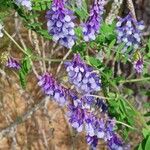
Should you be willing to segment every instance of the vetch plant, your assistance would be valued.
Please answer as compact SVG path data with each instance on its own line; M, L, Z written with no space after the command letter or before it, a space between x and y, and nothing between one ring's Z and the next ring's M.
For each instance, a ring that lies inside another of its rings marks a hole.
M19 136L18 124L22 123L22 127L25 123L25 131L30 130L26 128L29 125L27 120L33 116L36 119L31 119L31 124L33 123L34 127L38 132L40 140L44 148L48 149L56 145L58 130L54 130L56 126L51 125L55 120L59 124L59 128L63 128L63 125L67 126L64 131L69 135L69 149L81 149L79 143L75 140L78 136L83 135L87 145L83 144L87 150L87 146L92 150L103 149L102 142L108 150L130 150L137 148L137 150L149 150L150 140L150 135L149 106L148 100L149 93L147 84L150 79L149 72L150 40L143 36L144 22L137 20L133 10L125 17L126 12L120 13L122 0L120 0L118 5L110 10L112 14L108 17L104 6L110 8L111 3L104 0L95 0L91 2L82 0L78 6L77 1L55 0L47 0L43 1L35 0L19 0L9 1L2 1L0 7L8 8L12 13L11 18L15 24L9 32L10 25L5 23L10 13L4 17L0 8L0 17L4 23L5 29L0 23L0 37L5 36L0 44L0 49L2 52L0 55L0 81L5 82L9 79L9 84L13 81L13 86L17 86L17 92L13 92L13 96L8 96L9 98L13 97L13 101L6 102L3 98L3 95L11 94L4 89L0 89L2 97L0 103L0 115L1 119L6 117L7 125L0 129L0 139L7 136L13 140L11 147L19 146L18 142L15 138ZM20 106L15 99L15 93L21 94L21 105L24 109L21 111L10 109L10 106L14 101L15 107ZM40 124L40 118L45 119L44 126ZM135 135L139 137L139 141L132 140ZM64 119L59 119L60 116L56 116L61 112ZM131 0L128 0L128 5L132 3ZM27 135L27 142L30 135ZM38 118L38 113L42 116ZM12 110L13 117L10 115ZM117 1L112 4L113 7ZM17 82L19 78L20 84ZM55 111L51 111L54 107ZM116 16L120 14L120 17Z

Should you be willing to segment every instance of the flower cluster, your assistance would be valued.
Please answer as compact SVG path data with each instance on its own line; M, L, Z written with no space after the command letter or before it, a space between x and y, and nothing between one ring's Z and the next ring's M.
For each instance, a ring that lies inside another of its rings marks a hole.
M141 32L144 28L144 25L142 21L139 22L134 19L130 13L124 18L120 18L119 16L119 21L117 23L117 33L118 37L117 42L119 43L123 43L121 42L125 43L125 49L124 47L123 52L126 51L127 48L132 47L134 48L132 49L137 49L139 46L141 42Z
M105 0L95 0L95 1L90 11L90 13L89 17L86 22L86 23L83 24L83 28L82 31L83 29L84 40L87 41L95 40L96 38L96 34L100 33L99 32L102 18L102 15L104 11L104 8Z
M99 104L99 108L101 108L101 113L97 113L101 116L96 116L96 114L94 114L95 111L91 109L85 108L85 104L88 100L87 99L88 99L91 101L91 97L87 96L85 96L80 99L74 94L71 93L70 95L72 99L72 103L68 106L69 112L68 111L69 122L71 123L72 127L76 129L78 132L85 131L86 135L86 139L88 144L94 149L95 149L98 143L98 139L102 139L109 144L108 146L112 144L116 147L121 147L123 143L119 142L117 144L115 139L114 141L114 137L115 131L114 132L115 121L110 119L109 118L106 113L106 104L101 99L97 99L93 97L92 98L93 99L91 105L95 104L93 103L97 104L97 100L100 101ZM86 100L84 101L85 98ZM105 108L104 106L105 104Z
M4 36L3 35L2 31L3 27L1 23L0 26L0 38Z
M45 74L39 77L39 81L38 84L41 88L42 86L42 89L45 94L50 96L53 97L56 102L62 106L66 104L66 97L67 89L66 89L62 86L58 84L51 74L45 73Z
M17 0L15 1L17 5L26 7L28 10L32 10L32 5L31 0Z
M66 69L67 70L70 83L74 84L76 87L78 91L82 91L83 92L88 93L96 91L99 91L101 88L101 81L100 77L97 73L92 70L94 69L83 62L85 61L82 61L79 54L75 54L77 55L74 55L74 59L70 62L67 62L65 63Z
M137 59L139 60L134 61L133 65L136 72L138 73L142 73L143 69L143 60L141 59Z
M73 20L75 17L73 16L73 12L65 8L64 0L53 0L53 2L51 8L47 13L46 17L48 21L47 24L48 29L49 33L53 36L53 41L58 42L59 44L64 46L68 48L72 48L72 47L75 43L75 33L74 29L75 23L74 25Z
M16 60L12 58L8 58L6 65L6 66L10 68L17 69L17 70L20 69L20 65Z

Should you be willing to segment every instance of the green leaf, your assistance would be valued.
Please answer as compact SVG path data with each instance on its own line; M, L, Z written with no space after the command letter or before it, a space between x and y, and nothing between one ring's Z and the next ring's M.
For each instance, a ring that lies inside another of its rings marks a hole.
M25 88L26 86L26 78L31 69L31 61L29 57L28 59L27 55L22 61L20 70L19 71L19 75L20 81L22 88Z
M149 136L146 142L145 149L146 150L150 150L150 136Z

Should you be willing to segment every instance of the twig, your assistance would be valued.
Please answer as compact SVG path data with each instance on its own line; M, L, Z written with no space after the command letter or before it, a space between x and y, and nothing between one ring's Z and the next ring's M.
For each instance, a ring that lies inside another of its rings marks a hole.
M64 62L65 61L72 51L71 49L70 49L63 58L57 69L56 74L58 74Z

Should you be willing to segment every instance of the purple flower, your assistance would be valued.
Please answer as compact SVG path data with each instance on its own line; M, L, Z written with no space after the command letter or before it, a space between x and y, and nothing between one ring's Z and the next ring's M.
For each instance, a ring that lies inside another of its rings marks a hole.
M123 144L119 137L114 133L113 132L112 137L108 142L108 144L109 150L126 150L123 148ZM129 150L128 148L127 150Z
M133 63L135 71L139 74L140 73L142 73L143 69L143 60L141 59L136 60L138 61L134 61L134 65Z
M70 104L68 107L69 110L68 115L70 124L71 122L72 127L73 127L79 132L83 131L83 127L85 115L85 113L84 109L83 109L80 107L75 107L75 106Z
M48 29L49 33L53 36L53 41L58 42L59 44L64 46L68 48L72 48L72 47L75 43L75 33L74 29L75 23L74 25L73 20L75 17L73 16L73 12L65 8L64 0L53 0L53 2L50 10L47 12L46 17L48 21L47 24Z
M71 90L69 93L71 101L72 101L71 104L68 105L68 112L69 122L71 123L72 127L76 129L79 132L84 131L86 134L86 138L87 142L93 150L95 149L96 150L96 147L98 143L98 139L102 139L107 143L109 148L112 148L112 150L115 150L114 147L120 148L119 138L117 142L116 139L117 141L115 130L114 132L115 124L115 120L109 118L105 111L97 112L98 113L92 111L90 107L90 109L86 107L85 108L85 103L87 103L90 105L98 104L94 96L94 98L90 96L83 96L82 98L78 98L78 96L74 93ZM104 105L105 104L104 101L101 101L103 104L100 103L100 107ZM113 145L110 144L113 143ZM89 100L87 99L90 98ZM120 149L115 149L118 150ZM89 102L90 100L90 104Z
M117 41L119 43L125 43L125 49L124 47L123 52L127 50L126 49L132 46L134 48L132 49L137 49L139 46L141 42L141 32L144 28L144 23L141 21L139 22L133 18L131 14L130 13L124 18L120 18L119 16L119 22L118 20L116 27L117 25L117 36L118 34Z
M16 4L20 6L20 5L25 7L29 10L32 10L32 5L31 0L15 0Z
M11 58L9 58L6 64L6 66L10 68L17 69L17 70L20 69L20 65L15 59Z
M65 63L66 69L67 70L70 83L74 84L76 88L78 91L79 92L89 93L91 92L100 91L101 87L101 80L99 75L95 72L94 72L93 68L88 65L82 60L81 59L79 54L75 54L77 55L74 55L74 59L70 62L67 62Z
M51 74L45 73L45 74L39 77L39 81L38 84L41 88L42 86L42 89L46 95L48 95L54 98L54 100L62 106L66 104L66 101L67 89L66 89L62 86L58 84Z
M104 11L104 8L105 0L95 0L95 1L90 11L90 13L89 17L86 22L86 24L85 22L82 26L83 28L82 31L83 29L84 40L87 41L95 40L96 39L96 35L99 33L102 17L102 15Z
M92 150L96 150L97 144L98 144L98 140L97 136L91 136L87 135L86 138L87 143L90 145Z

